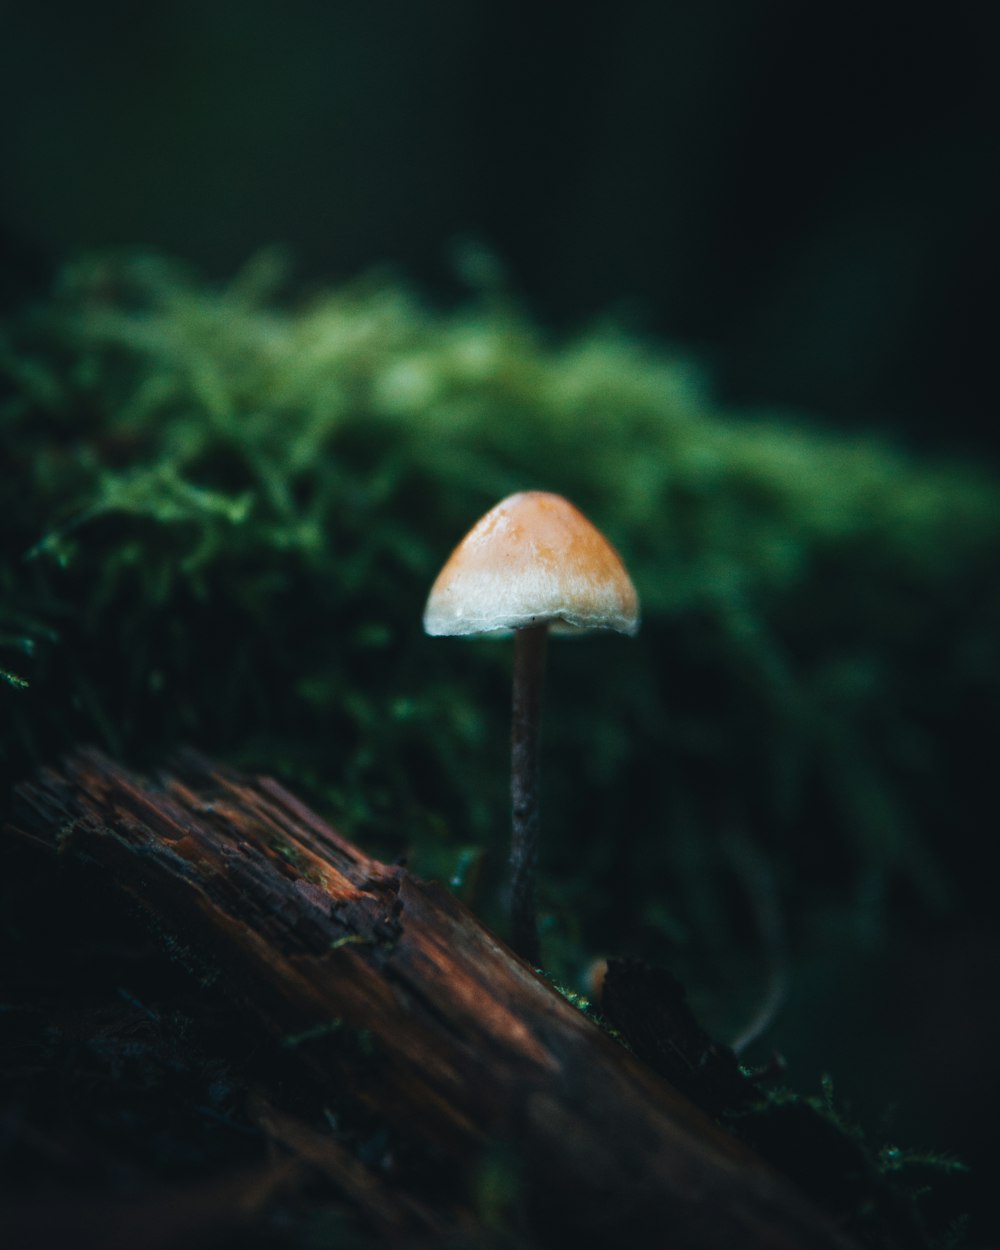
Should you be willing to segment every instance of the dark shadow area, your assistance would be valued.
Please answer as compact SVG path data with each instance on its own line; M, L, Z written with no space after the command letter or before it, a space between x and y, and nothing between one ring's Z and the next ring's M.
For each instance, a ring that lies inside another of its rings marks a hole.
M741 406L798 409L847 428L876 427L934 449L995 453L990 302L998 277L997 87L987 6L960 6L944 16L887 3L824 14L781 2L580 6L565 14L522 3L349 6L251 0L241 5L77 6L9 7L0 18L3 189L0 201L6 296L31 285L51 258L94 246L132 244L162 248L222 277L267 243L287 244L305 281L338 280L389 263L443 300L455 294L455 241L470 236L485 242L532 313L553 327L572 328L607 315L695 350L727 399Z

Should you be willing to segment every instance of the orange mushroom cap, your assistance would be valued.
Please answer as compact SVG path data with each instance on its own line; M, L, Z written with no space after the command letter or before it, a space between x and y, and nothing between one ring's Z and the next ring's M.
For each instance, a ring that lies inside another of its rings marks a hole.
M557 633L604 628L634 636L640 623L637 593L617 552L596 528L567 500L551 492L527 491L509 496L484 515L455 549L431 588L424 615L424 628L429 635L464 635L513 630L549 622Z

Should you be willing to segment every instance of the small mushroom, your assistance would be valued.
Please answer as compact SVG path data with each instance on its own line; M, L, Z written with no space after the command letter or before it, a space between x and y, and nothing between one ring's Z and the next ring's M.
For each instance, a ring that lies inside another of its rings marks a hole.
M530 491L510 495L481 518L453 552L431 589L424 615L424 629L430 635L473 635L514 632L512 753L511 934L513 947L534 966L539 962L535 885L539 832L539 730L547 635L601 629L634 635L640 626L638 596L618 554L603 536L566 498L548 492Z

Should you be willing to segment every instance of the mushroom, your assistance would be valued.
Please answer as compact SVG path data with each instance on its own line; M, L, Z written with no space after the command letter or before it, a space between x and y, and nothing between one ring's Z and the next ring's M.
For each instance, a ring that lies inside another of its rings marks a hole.
M640 623L637 593L618 554L598 530L565 498L548 492L528 491L509 496L484 515L455 549L431 588L424 615L424 629L428 635L474 635L514 632L512 744L511 940L515 950L535 966L539 961L535 887L539 832L539 733L547 633L573 633L597 629L635 635Z

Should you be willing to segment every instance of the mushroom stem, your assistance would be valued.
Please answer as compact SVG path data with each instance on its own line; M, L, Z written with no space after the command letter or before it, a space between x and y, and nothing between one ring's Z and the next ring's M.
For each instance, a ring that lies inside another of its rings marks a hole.
M511 786L512 808L511 876L511 939L514 950L535 967L539 962L539 945L536 910L536 871L539 836L539 745L542 693L548 632L548 623L517 629L514 636L512 719L512 771Z

